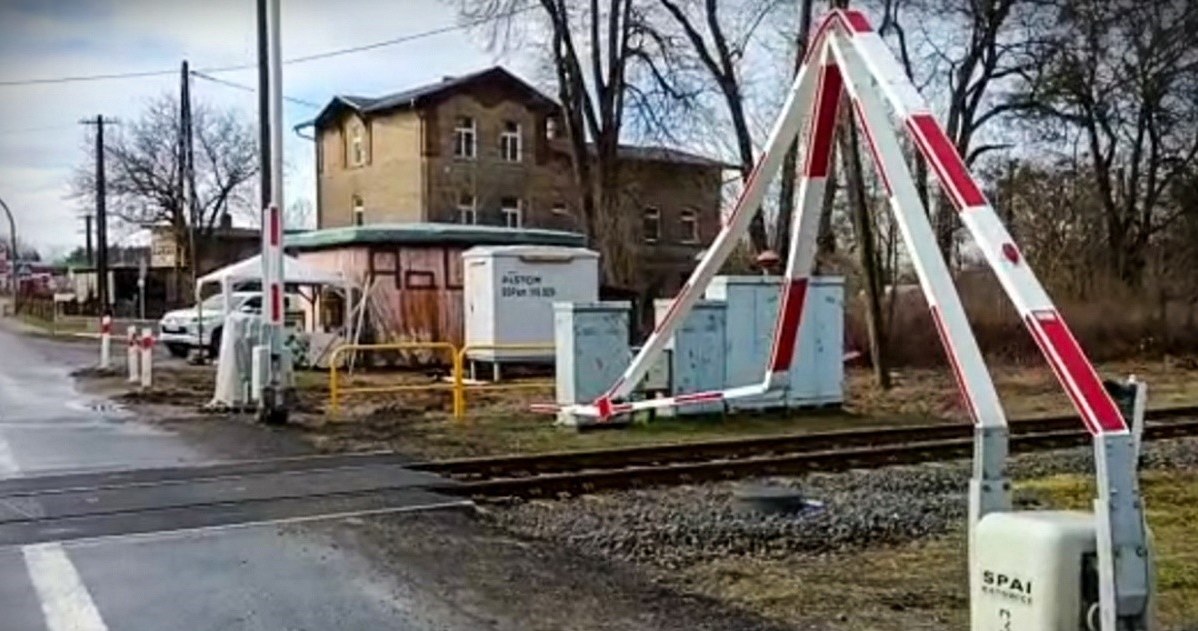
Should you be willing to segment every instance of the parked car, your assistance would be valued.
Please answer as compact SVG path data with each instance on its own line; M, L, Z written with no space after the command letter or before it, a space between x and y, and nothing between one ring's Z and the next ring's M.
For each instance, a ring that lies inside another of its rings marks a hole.
M186 357L193 348L206 348L210 357L216 357L219 353L223 321L223 296L218 294L205 299L198 308L193 307L166 312L159 322L159 342L165 345L171 355L177 357ZM230 312L261 314L261 294L256 290L230 293ZM286 319L293 320L299 308L298 296L287 294L285 298Z

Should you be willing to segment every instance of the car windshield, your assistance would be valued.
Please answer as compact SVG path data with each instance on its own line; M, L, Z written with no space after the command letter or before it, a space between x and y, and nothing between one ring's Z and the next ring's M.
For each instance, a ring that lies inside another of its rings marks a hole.
M199 304L202 311L219 311L223 310L223 295L217 294L206 299ZM245 301L245 297L235 295L230 297L230 307L236 309L239 304Z

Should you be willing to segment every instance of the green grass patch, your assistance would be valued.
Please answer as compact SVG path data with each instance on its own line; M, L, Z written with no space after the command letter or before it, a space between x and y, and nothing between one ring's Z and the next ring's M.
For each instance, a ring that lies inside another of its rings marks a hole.
M1150 471L1141 474L1141 487L1155 549L1158 594L1157 611L1162 623L1173 625L1198 622L1198 472ZM1017 490L1055 508L1090 510L1095 491L1094 478L1075 475L1061 475L1020 484Z

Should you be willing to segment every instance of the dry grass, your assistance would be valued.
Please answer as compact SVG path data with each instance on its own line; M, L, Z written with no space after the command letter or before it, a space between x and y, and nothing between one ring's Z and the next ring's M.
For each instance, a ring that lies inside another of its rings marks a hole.
M902 546L820 556L793 555L780 558L725 558L692 566L674 581L682 588L719 599L778 620L792 623L826 621L845 631L891 631L923 629L956 629L968 627L968 591L964 529L952 535ZM1193 535L1193 524L1198 522L1198 471L1183 472L1147 472L1141 479L1155 544L1158 575L1157 615L1162 629L1192 628L1198 621L1198 540ZM1018 485L1019 492L1034 496L1050 508L1085 509L1094 495L1092 480L1078 476L1057 476Z

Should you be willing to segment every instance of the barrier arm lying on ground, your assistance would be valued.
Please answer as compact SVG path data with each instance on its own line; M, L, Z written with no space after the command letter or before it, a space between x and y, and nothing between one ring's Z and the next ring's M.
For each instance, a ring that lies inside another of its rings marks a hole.
M843 10L830 13L820 25L771 132L765 148L725 226L622 376L594 403L562 407L561 414L600 423L635 411L780 393L786 387L809 278L813 267L820 204L829 171L837 119L846 93L852 113L858 118L956 379L977 431L970 499L971 528L988 513L1010 511L1009 484L1004 470L1008 444L1006 417L931 228L902 153L895 127L903 130L925 158L1044 355L1094 439L1099 493L1095 502L1100 603L1096 628L1102 631L1143 628L1147 619L1149 579L1145 528L1136 475L1136 445L1122 415L1074 337L925 102L862 12ZM759 385L635 401L630 395L745 233L790 143L799 137L803 158L798 184L798 199L770 356Z

